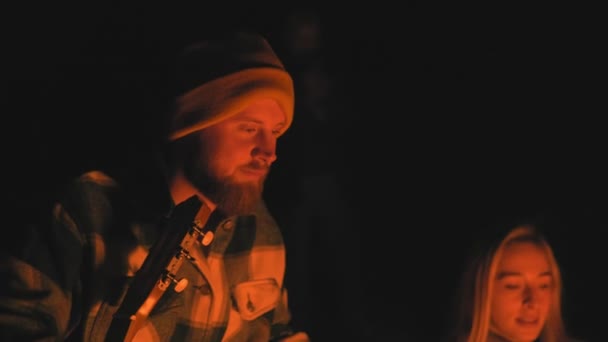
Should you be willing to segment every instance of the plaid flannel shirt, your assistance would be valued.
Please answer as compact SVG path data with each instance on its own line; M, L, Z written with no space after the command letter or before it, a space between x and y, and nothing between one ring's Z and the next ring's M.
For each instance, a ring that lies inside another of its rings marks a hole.
M2 288L0 307L0 326L3 330L2 337L44 341L104 341L111 321L128 287L128 280L142 264L148 250L158 235L158 226L150 216L134 214L133 199L126 196L116 180L101 171L92 171L78 178L52 209L52 225L43 227L28 226L25 243L2 262L2 272L6 280ZM285 249L279 228L262 203L256 215L237 217L224 217L215 227L214 239L207 248L199 245L191 251L195 262L184 262L176 278L188 278L189 284L183 292L167 290L153 309L146 324L135 337L135 341L268 341L291 335L286 290L283 285L285 266Z

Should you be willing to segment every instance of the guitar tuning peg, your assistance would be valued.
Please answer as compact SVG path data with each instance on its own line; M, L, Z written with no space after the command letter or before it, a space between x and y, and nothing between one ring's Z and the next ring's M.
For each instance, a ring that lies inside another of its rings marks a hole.
M212 231L205 232L201 240L201 244L204 246L208 246L213 240L214 239L214 235Z
M174 280L175 283L174 290L176 293L180 293L181 292L188 286L189 282L187 278L183 278L179 280Z
M189 282L187 278L182 278L178 280L177 280L173 274L169 273L168 273L164 275L163 279L159 284L159 285L163 290L167 289L170 283L172 282L175 284L173 289L176 293L180 293L181 292L188 286Z

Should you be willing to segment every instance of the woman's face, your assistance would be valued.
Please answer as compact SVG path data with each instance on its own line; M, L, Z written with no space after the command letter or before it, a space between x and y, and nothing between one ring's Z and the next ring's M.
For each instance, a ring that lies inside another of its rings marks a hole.
M513 342L528 342L537 339L546 321L552 299L552 294L554 290L553 278L550 265L546 254L542 248L531 242L513 242L506 245L499 262L492 294L491 313L491 331Z

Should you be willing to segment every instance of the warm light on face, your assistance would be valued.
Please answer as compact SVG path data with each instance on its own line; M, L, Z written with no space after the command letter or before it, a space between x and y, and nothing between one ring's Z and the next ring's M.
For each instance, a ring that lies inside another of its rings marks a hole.
M491 318L491 328L493 332L514 342L527 342L534 341L539 336L546 321L554 289L553 278L547 256L542 248L531 242L512 242L506 245L499 261L492 293Z
M208 127L198 133L198 146L192 156L195 160L188 161L184 167L186 176L195 187L228 214L245 214L253 211L261 198L264 182L272 164L277 159L276 152L277 139L284 132L286 116L279 105L275 100L265 98L253 101L243 110L216 124Z
M212 161L216 176L220 179L232 178L233 182L249 182L253 180L260 180L266 173L271 164L276 160L276 145L278 136L282 133L285 122L285 116L277 102L271 99L259 99L251 103L246 109L215 125L208 128L206 133L208 146L213 146L214 150L208 153L214 157Z

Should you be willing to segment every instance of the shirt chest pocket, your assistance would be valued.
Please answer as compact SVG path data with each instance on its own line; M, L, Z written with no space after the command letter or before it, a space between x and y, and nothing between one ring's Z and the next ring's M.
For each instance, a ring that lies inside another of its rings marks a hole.
M252 320L269 311L276 307L280 299L280 289L277 282L274 278L268 278L266 279L253 280L236 284L232 290L232 295L234 303L242 319L247 321Z

